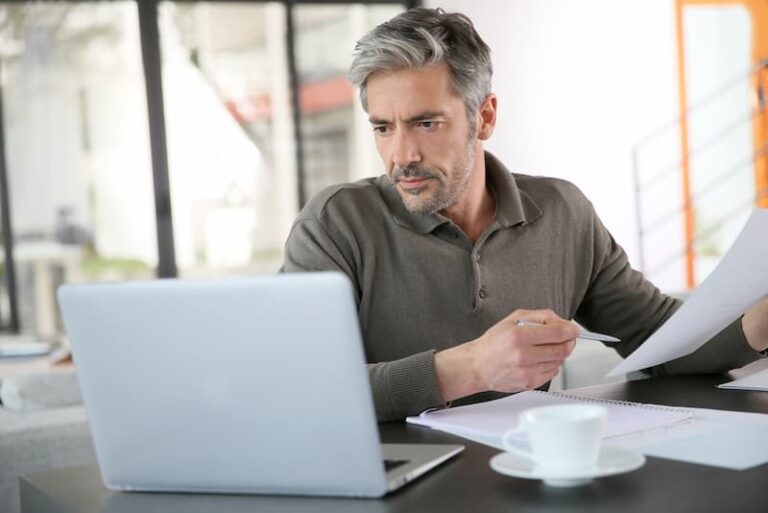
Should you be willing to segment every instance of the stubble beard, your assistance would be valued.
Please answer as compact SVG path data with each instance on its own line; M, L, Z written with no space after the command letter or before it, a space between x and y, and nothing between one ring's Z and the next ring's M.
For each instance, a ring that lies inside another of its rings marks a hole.
M467 188L476 154L476 150L474 134L470 134L461 158L455 164L447 175L436 169L414 165L394 168L390 179L396 187L407 210L415 214L433 214L449 208L457 203ZM428 195L429 183L422 187L405 190L397 187L397 181L402 178L428 178L436 182L431 196Z

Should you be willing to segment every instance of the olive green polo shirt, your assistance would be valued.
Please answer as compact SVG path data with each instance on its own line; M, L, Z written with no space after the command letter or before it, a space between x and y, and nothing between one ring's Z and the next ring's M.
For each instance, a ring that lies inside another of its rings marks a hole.
M379 420L399 419L444 404L437 387L433 353L475 339L516 309L551 309L563 318L576 320L587 329L617 335L623 342L615 346L620 355L627 356L674 312L680 303L665 295L631 268L624 252L601 223L590 203L575 185L559 179L512 174L491 154L485 153L487 180L496 198L495 220L474 244L453 222L439 214L420 215L409 212L386 175L331 187L316 195L299 214L288 237L282 272L334 270L344 272L354 283L376 412ZM721 372L745 365L761 356L747 345L738 320L693 354L650 370L655 373ZM500 396L489 392L466 398L461 404Z

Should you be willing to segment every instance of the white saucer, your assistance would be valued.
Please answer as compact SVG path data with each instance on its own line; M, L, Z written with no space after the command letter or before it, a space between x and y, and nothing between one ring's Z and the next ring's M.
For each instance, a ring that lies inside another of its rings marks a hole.
M490 461L491 468L499 473L515 477L531 479L542 479L546 485L561 487L569 487L587 484L595 478L629 472L642 466L646 461L644 455L635 451L619 447L606 445L601 448L597 464L593 466L575 469L560 470L544 469L538 466L530 460L512 453L504 452L493 457Z

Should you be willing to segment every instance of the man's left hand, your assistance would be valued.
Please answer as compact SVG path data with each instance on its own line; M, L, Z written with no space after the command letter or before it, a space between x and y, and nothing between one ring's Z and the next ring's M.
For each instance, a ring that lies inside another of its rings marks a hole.
M760 301L747 311L742 318L742 329L749 345L757 351L761 352L768 349L768 296Z

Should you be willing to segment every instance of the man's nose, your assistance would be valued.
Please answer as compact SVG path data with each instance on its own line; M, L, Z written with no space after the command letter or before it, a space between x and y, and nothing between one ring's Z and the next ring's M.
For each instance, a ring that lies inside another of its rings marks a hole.
M398 167L404 167L421 161L420 153L417 144L406 134L401 132L394 135L392 160L394 165Z

